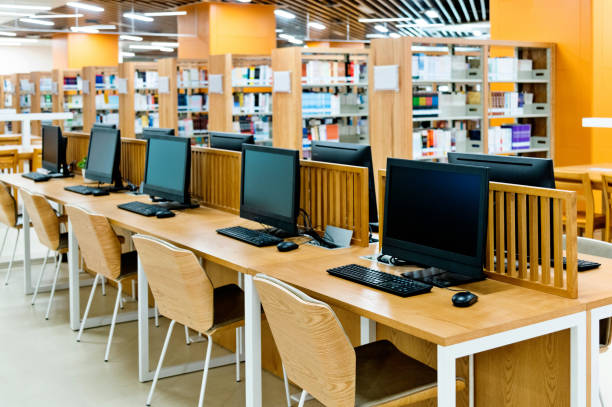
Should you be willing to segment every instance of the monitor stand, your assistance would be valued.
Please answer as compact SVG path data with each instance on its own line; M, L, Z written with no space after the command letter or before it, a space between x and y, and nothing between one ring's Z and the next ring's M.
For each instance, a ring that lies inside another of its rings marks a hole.
M193 209L199 207L199 204L192 202L186 204L174 201L169 201L165 199L161 198L157 198L151 195L151 201L157 204L157 206L162 207L169 210L176 210Z
M433 285L440 288L445 288L483 280L487 277L483 274L479 277L469 276L457 273L453 273L445 270L433 267L402 273L403 276L425 283Z
M271 228L258 229L257 231L269 234L276 237L283 239L294 237L296 236L296 235L289 232L280 228L270 227Z

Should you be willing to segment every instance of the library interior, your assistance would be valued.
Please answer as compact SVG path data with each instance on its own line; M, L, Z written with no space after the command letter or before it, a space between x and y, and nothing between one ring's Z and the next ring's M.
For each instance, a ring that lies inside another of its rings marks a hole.
M0 348L0 407L112 406L381 407L612 407L612 271L612 67L612 0L81 0L0 0Z

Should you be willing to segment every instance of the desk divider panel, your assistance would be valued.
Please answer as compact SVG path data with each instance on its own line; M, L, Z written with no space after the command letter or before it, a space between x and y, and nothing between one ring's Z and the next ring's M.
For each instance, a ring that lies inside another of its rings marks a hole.
M576 192L532 187L519 185L489 182L489 200L486 243L485 272L489 278L568 298L576 299L578 294L577 271L577 231ZM379 215L380 230L383 231L386 170L381 169L378 174L379 180ZM566 249L567 267L563 268L563 233L566 233ZM497 261L495 253L504 253L503 261ZM382 231L380 240L382 244Z
M241 160L241 152L232 151L202 147L192 147L191 176L191 191L192 197L207 206L233 213L238 215L240 211Z
M67 163L69 164L73 162L78 163L82 159L87 156L88 151L89 139L89 133L84 133L68 132L63 134L68 140L67 144L66 159ZM81 170L75 167L75 170L80 174Z

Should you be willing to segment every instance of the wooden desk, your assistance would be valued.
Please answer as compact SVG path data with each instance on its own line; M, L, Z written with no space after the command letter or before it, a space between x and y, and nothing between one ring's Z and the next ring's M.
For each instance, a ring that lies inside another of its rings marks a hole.
M588 172L590 176L591 180L593 184L593 188L600 190L602 189L601 176L603 173L608 175L612 174L612 163L602 163L600 164L576 165L572 166L556 167L555 169L557 170L573 172Z
M18 151L19 168L19 172L24 172L24 167L23 162L28 160L29 164L29 168L31 171L32 167L33 155L34 147L38 146L34 146L27 148L20 145L0 145L0 151L3 151L17 149Z

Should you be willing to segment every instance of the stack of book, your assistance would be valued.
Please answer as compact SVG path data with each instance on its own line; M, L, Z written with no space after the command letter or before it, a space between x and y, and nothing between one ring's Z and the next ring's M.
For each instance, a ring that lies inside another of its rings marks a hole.
M178 108L179 112L208 112L208 99L207 94L203 93L198 93L189 95L185 94L178 94Z
M208 86L208 72L204 69L191 68L189 69L185 69L180 72L177 72L177 82L179 88L200 88Z
M83 96L79 94L80 95L65 95L64 102L64 108L65 110L74 109L81 109L83 106Z
M138 115L135 120L135 124L134 129L135 134L141 134L144 128L159 128L159 113L144 113Z
M366 83L368 74L367 71L367 65L364 63L358 63L354 61L348 62L311 60L302 64L302 82L305 84L319 84Z
M232 68L232 86L236 87L247 86L270 86L272 78L272 69L267 65L260 65L258 66Z
M4 88L4 92L7 93L13 92L15 91L14 86L11 80L7 79L4 79L3 84Z
M505 127L494 126L488 128L488 153L501 153L508 152L512 150L512 129Z
M51 78L40 78L40 82L39 86L40 92L52 92L53 90L53 82Z
M302 111L304 117L315 116L333 116L341 114L345 114L358 113L365 114L367 109L367 95L359 93L346 93L334 94L326 92L302 92Z
M264 114L270 114L272 111L272 95L269 93L246 93L238 92L233 95L234 102L233 103L233 114L255 114L259 113Z
M479 59L473 58L469 60L463 55L446 55L436 56L421 54L413 54L412 59L412 78L416 80L429 80L434 81L438 80L463 79L470 77L478 78Z
M138 71L138 69L135 73L135 89L157 89L158 85L158 73L155 71Z
M248 134L254 134L256 141L263 141L271 139L271 130L272 128L271 117L267 116L239 116L234 118L233 125L233 131Z
M148 93L144 94L138 93L134 93L134 107L135 111L149 111L158 109L158 94L152 94Z
M119 110L119 96L111 94L105 93L95 94L95 104L97 110Z
M53 108L52 101L52 95L50 94L44 94L40 96L40 102L41 110L48 110Z
M413 132L413 159L426 158L438 158L446 156L448 152L461 151L465 151L466 140L467 136L467 130L463 129L452 128L450 129L424 129Z
M432 92L422 92L418 93L413 93L413 117L434 117L438 116L440 112L439 105L439 98L438 93Z
M518 92L491 92L491 96L489 114L495 116L497 115L502 116L509 116L520 115L524 113L525 98L525 94Z
M109 124L113 124L117 126L118 128L119 124L119 114L117 113L105 113L103 114L97 114L96 117L96 123Z
M95 77L95 88L101 90L116 89L116 85L115 81L117 76L113 74L109 75L97 74Z
M64 90L81 90L82 88L82 82L81 77L77 75L78 76L66 76L63 78L64 84Z
M511 150L516 150L529 149L531 145L531 124L512 124L510 125L503 125L502 128L511 130Z

